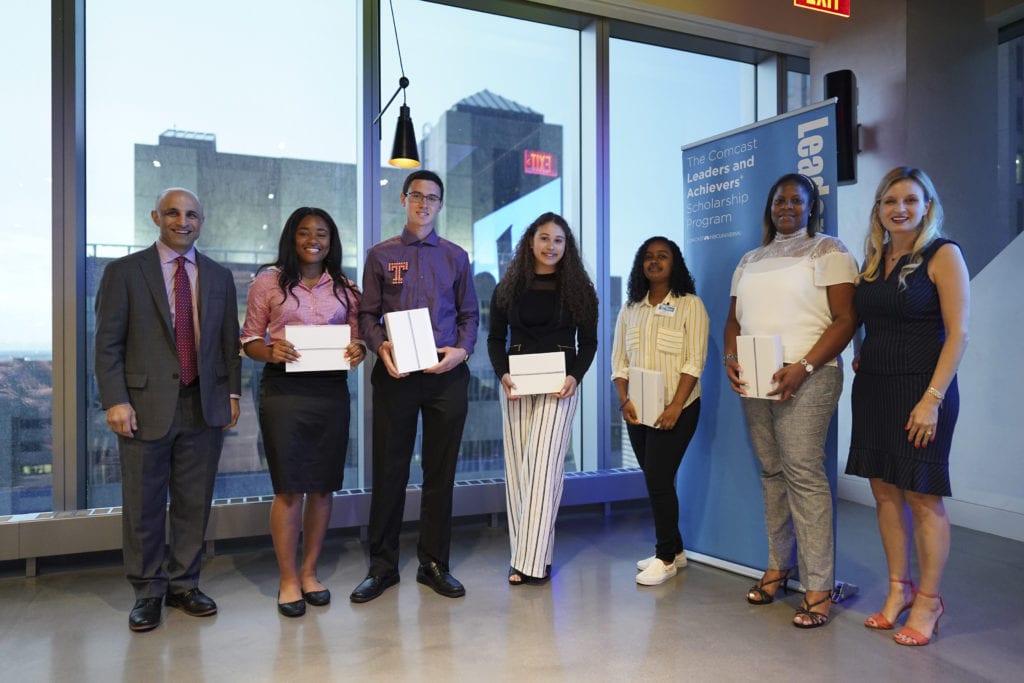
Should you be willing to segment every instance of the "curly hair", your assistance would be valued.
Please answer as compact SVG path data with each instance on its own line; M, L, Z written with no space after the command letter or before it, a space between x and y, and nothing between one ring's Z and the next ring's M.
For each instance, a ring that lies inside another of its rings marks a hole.
M768 193L762 221L762 245L766 245L772 242L776 235L777 231L772 218L772 206L775 195L779 188L788 183L796 183L807 193L809 210L806 227L807 235L812 237L823 228L822 215L824 208L824 204L820 199L818 186L812 179L805 175L797 173L790 173L782 176L773 184Z
M302 220L309 216L319 217L328 228L330 239L328 251L323 263L324 269L333 280L333 293L338 300L347 305L348 301L339 297L339 289L344 289L357 296L359 289L342 273L342 248L339 231L334 220L325 210L314 207L301 207L292 212L285 224L280 237L276 262L260 266L257 272L274 266L279 269L278 282L283 295L282 305L290 295L294 296L293 290L301 280L298 252L296 246L296 233Z
M672 256L672 266L669 285L671 293L676 296L683 296L687 294L696 294L694 280L686 264L679 247L673 240L663 236L654 236L645 240L637 250L629 277L627 288L627 299L630 304L640 303L647 295L650 287L648 279L644 274L644 262L647 249L655 242L663 242L668 246Z
M858 279L871 282L878 278L883 271L882 263L886 245L889 241L889 236L881 222L879 214L882 199L892 186L902 180L911 180L923 190L924 195L921 199L928 205L917 229L917 234L910 257L900 271L898 289L906 287L905 278L922 263L922 252L940 234L944 215L941 203L932 181L924 171L917 168L901 166L893 169L884 176L876 189L875 200L870 213L868 235L865 246L865 264Z
M564 232L565 240L563 256L556 265L556 280L560 309L570 311L573 323L578 327L595 324L598 316L598 302L595 288L584 266L574 235L563 217L553 212L546 212L539 216L527 229L518 243L513 256L495 292L496 302L499 306L506 307L521 296L531 285L534 279L536 263L532 247L533 239L539 228L548 223L554 223Z

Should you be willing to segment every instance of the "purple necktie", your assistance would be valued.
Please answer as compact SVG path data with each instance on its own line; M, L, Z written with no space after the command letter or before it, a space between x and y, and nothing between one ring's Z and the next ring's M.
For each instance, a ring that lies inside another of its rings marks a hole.
M180 381L182 385L191 385L197 377L198 371L190 278L185 267L186 260L182 255L175 259L177 266L174 279L175 321L175 340L180 366Z

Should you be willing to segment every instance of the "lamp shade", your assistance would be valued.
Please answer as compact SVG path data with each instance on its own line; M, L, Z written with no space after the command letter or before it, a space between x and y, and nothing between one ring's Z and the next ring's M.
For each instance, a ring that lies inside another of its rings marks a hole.
M411 168L418 167L420 163L412 120L409 107L403 104L400 108L400 112L397 124L392 152L389 164L400 168Z

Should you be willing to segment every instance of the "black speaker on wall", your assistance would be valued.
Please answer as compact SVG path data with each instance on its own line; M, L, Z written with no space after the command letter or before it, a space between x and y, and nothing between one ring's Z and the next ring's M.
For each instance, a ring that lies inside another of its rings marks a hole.
M856 183L856 156L858 152L857 111L856 95L857 91L855 74L850 70L841 70L825 74L825 99L837 97L836 114L837 169L838 182L843 183Z

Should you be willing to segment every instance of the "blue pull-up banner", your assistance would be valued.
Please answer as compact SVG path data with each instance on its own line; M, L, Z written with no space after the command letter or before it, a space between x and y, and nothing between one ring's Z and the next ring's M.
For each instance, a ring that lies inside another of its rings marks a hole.
M817 182L824 207L824 232L837 235L836 190L835 99L682 147L682 165L685 193L684 218L684 256L712 321L707 363L702 379L702 403L699 427L681 467L677 483L680 505L680 523L686 549L747 568L764 568L768 557L758 462L751 447L741 405L742 398L731 390L722 366L722 334L729 310L731 277L742 255L760 244L767 193L774 181L785 173L800 172ZM837 455L835 420L826 443L826 464L835 502Z

